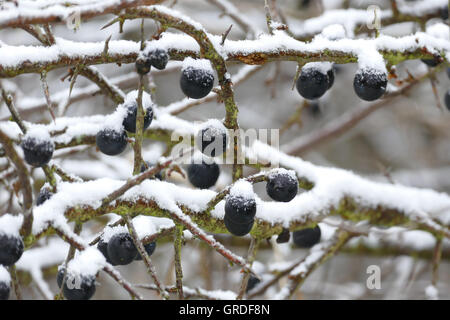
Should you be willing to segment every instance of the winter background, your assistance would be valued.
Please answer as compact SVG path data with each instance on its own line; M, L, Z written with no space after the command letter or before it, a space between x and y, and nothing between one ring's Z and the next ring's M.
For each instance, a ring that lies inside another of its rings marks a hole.
M241 63L228 63L238 108L240 128L280 128L280 149L313 164L296 163L290 168L330 182L327 197L297 201L302 208L269 206L256 214L269 221L284 221L309 214L344 190L364 195L369 204L382 203L407 211L436 209L433 218L446 222L447 235L450 221L450 115L443 100L450 82L443 66L433 79L424 79L404 95L374 102L364 102L355 95L352 84L359 63L335 64L335 84L315 105L305 101L292 86L298 64L294 61L278 61L250 67ZM366 236L355 237L336 255L317 268L294 295L292 299L399 299L450 298L450 241L444 237L436 287L430 287L433 277L433 256L436 240L429 232L397 226L388 228L371 228ZM78 76L68 104L69 81L60 81L69 68L63 67L48 72L47 80L56 120L54 124L47 109L39 73L28 73L0 80L2 87L13 94L15 104L23 119L28 122L47 124L50 131L73 125L73 130L57 138L66 141L72 136L98 129L104 118L88 120L71 120L67 118L112 114L118 104L99 92L97 86L85 77ZM391 13L391 1L337 0L273 0L293 35L311 37L324 31L323 37L333 35L346 38L375 38L375 33L364 30L369 14L365 11L372 3ZM201 24L209 33L220 37L229 26L233 26L226 40L256 39L262 34L268 34L263 0L169 0L161 3ZM93 144L54 151L52 162L67 172L87 181L99 182L89 187L73 188L73 198L60 198L67 203L96 201L97 192L106 195L131 176L133 169L133 151L130 146L121 155L113 157L102 155ZM158 114L151 126L176 130L194 130L192 126L209 119L225 119L225 107L215 98L182 111L187 102L179 86L181 61L170 61L165 70L150 72L146 82L152 89L153 102L158 106ZM204 243L185 232L186 242L182 249L183 284L195 294L195 287L208 290L207 298L235 298L241 281L240 267L234 266ZM26 250L16 265L23 298L28 299L52 298L59 291L56 282L57 267L65 261L70 246L55 234L42 238ZM109 36L112 42L118 40L140 41L140 19L126 21L120 34L118 24L101 29L114 16L109 14L82 21L75 33L63 23L51 25L54 36L71 42L62 45L69 53L92 50L78 42L99 42L101 49ZM309 250L297 248L291 243L277 244L274 237L262 241L253 267L265 280L309 254ZM33 36L19 28L0 28L0 65L12 65L28 54L32 60L40 60L39 53L19 46L42 46ZM16 169L3 155L0 159L0 214L21 214L21 193L12 191L17 178ZM164 237L158 240L156 249L151 258L160 281L171 287L175 282L173 238ZM138 89L138 77L133 63L115 64L97 64L96 69L126 93ZM437 47L448 57L450 46L448 21L436 16L425 21L423 27L435 40L423 40L426 46ZM349 127L303 149L296 149L325 129L333 127L359 111L381 101L383 105ZM95 299L129 299L129 294L104 272L99 272ZM153 284L142 261L115 268L132 284ZM168 187L147 191L145 183L139 191L156 198L165 192L187 204L195 205L206 202L195 194ZM410 10L419 17L447 6L447 1L397 1L400 9ZM246 258L251 236L237 237L226 234L214 234L215 238L233 253ZM418 59L404 61L396 66L397 80L421 76L431 69ZM80 238L88 243L101 233L106 223L117 220L118 216L112 213L85 223ZM380 26L381 35L401 37L421 32L421 26L413 21ZM35 210L34 233L49 219L61 220L58 203ZM145 138L142 151L144 160L155 163L165 150L164 143ZM13 139L19 139L19 128L9 120L10 113L3 100L0 104L0 127ZM321 218L322 242L327 241L342 221L338 216ZM381 267L381 289L369 289L366 284L370 264ZM289 280L283 277L257 298L272 299L279 297ZM147 234L172 221L156 219L141 220L138 232ZM224 165L217 183L211 190L220 191L231 183L231 166ZM33 192L36 197L46 177L40 168L31 169ZM166 180L184 188L194 188L176 171ZM0 1L0 24L12 13L10 3ZM261 201L271 202L265 193L265 182L253 186ZM154 22L148 18L145 23L145 35L148 39L157 30ZM135 288L144 298L160 299L155 291ZM355 179L353 175L323 168L339 168L351 171L365 180ZM393 187L398 185L434 190L418 192ZM1 224L3 232L13 232L14 223ZM382 42L386 47L399 45L395 39ZM391 79L388 92L396 91L396 79ZM178 45L196 47L184 37ZM244 176L255 174L255 169L245 167ZM113 50L136 50L131 48L110 45ZM248 31L236 22L236 16L244 21ZM245 44L236 43L236 47L245 52ZM175 116L166 116L167 110L176 110ZM274 20L281 18L271 7ZM276 42L260 41L269 47ZM365 181L383 182L375 186ZM18 1L23 7L31 1ZM182 34L169 28L168 33ZM16 299L12 289L9 298ZM52 1L38 0L38 4ZM204 192L206 200L212 196Z

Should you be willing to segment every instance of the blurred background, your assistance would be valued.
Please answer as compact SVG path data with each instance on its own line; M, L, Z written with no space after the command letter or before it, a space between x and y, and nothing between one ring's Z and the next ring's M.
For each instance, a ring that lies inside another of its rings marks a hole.
M443 68L432 84L429 78L416 85L404 96L381 101L383 106L350 129L296 155L317 165L343 168L375 180L450 193L450 113L445 107L443 96L449 88L450 81ZM431 261L435 239L424 232L399 230L391 239L354 239L342 252L315 271L297 294L297 299L423 299L431 278ZM303 136L308 136L348 114L371 105L359 99L353 91L353 79L357 64L335 65L335 85L318 101L305 101L292 86L296 71L296 62L275 62L264 65L234 88L239 111L239 123L242 128L280 129L280 147ZM196 240L189 240L181 251L185 285L213 290L238 290L240 278L238 267L233 268L219 255ZM133 153L130 147L119 157L112 158L101 154L92 146L75 153L60 151L55 153L55 162L67 171L86 179L105 177L124 179L131 175L133 163ZM3 86L15 92L15 102L24 120L48 123L51 119L46 109L39 74L27 74L2 81ZM329 0L279 0L275 3L285 17L291 32L301 33L303 20L319 16L325 11L345 8L366 9L373 1ZM139 21L125 21L123 34L116 25L100 30L113 16L108 15L82 22L76 33L63 25L53 26L54 36L75 41L103 41L110 36L114 39L140 40ZM220 35L233 23L228 39L245 39L245 33L212 2L205 0L177 0L173 7L202 24L212 34ZM151 72L147 80L152 89L155 102L161 109L185 97L179 87L180 63L170 62L166 71ZM110 99L101 95L87 94L66 105L63 98L54 99L56 113L70 117L112 113L116 106ZM295 248L292 243L278 244L272 240L262 244L256 259L266 266L295 260L307 254L306 250ZM174 284L173 245L168 239L161 239L152 257L159 277L167 284ZM137 89L138 77L132 64L95 66L126 92ZM233 0L233 4L253 28L261 33L267 32L263 0ZM225 114L223 105L214 101L193 107L178 115L185 120L202 121L212 118L223 119ZM438 286L440 299L450 299L450 242L444 241ZM129 295L106 275L100 272L95 299L127 299ZM44 280L48 282L53 293L57 292L55 266L64 260L68 247L55 242L55 262L51 264L35 262L35 268L42 267ZM31 35L20 29L0 29L0 41L9 45L40 45ZM64 98L70 83L60 79L69 71L63 68L48 73L50 95ZM130 265L117 268L131 283L149 283L143 262L134 262ZM407 61L397 66L397 80L406 79L408 74L418 78L429 70L422 61ZM28 264L18 265L23 284L29 284L23 289L25 298L42 299ZM245 257L250 239L219 235L218 239L234 252ZM420 30L414 22L381 27L380 33L395 36L407 35ZM16 198L11 196L6 187L0 187L0 214L20 211ZM366 286L368 265L379 265L382 271L381 290L369 290ZM145 140L143 158L154 162L165 150L159 142ZM82 235L92 239L106 222L106 218L87 223ZM220 190L230 182L229 168L224 166L216 189ZM72 94L95 84L79 75ZM41 170L34 170L36 194L42 185L44 176ZM155 23L146 20L145 33L147 38L156 32ZM328 223L321 223L323 240L329 237L332 229ZM175 175L168 179L176 183L190 185L181 176ZM8 109L1 103L0 120L9 118ZM390 9L390 1L376 1L380 9ZM268 197L264 194L265 184L259 184L256 189L261 198ZM275 286L259 298L271 298L276 291ZM151 291L140 289L147 298L158 298ZM441 17L427 21L427 27L443 21ZM235 74L243 65L230 65L230 73ZM54 239L40 240L41 245L53 243ZM363 32L356 37L374 36ZM173 1L166 1L163 5L171 5ZM246 169L245 174L252 174L252 170Z

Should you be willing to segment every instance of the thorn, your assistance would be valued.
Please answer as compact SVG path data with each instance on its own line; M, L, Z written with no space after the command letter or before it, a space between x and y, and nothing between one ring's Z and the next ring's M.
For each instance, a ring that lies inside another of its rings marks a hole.
M104 47L104 49L102 54L106 59L108 51L109 47L109 42L111 39L112 35L111 35L106 39Z
M220 44L223 46L225 41L233 26L233 24L231 24L227 30L222 34L222 39Z

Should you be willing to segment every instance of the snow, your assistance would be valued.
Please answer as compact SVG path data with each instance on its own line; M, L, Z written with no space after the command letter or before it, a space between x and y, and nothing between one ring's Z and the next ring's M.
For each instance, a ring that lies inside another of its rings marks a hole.
M189 68L197 69L207 71L205 72L213 73L213 71L210 60L204 59L194 59L190 57L188 57L183 60L182 70L185 70Z
M35 124L31 126L29 126L29 127L25 136L24 135L24 140L31 139L35 140L38 143L46 142L51 141L51 138L48 131L46 130L44 125L41 125Z
M75 258L68 263L67 271L74 275L85 276L96 276L99 270L103 268L106 264L106 260L102 253L94 247L89 247L84 250L78 254Z
M240 197L246 200L250 200L255 198L255 195L253 191L253 187L251 183L247 181L243 180L240 180L236 182L235 183L230 190L229 194L233 197Z
M102 234L101 238L104 242L108 243L113 236L118 234L125 233L129 233L127 227L125 226L120 225L118 226L113 226L115 227L107 226L105 227Z
M23 218L25 218L21 215L14 215L7 213L0 217L0 234L5 234L9 236L20 237L20 233L19 232L21 228L23 222Z
M322 74L326 74L332 67L332 63L328 62L311 62L313 63L309 63L305 64L302 68L302 71L308 71L312 69L313 70L319 70Z
M439 292L437 288L433 285L430 285L425 288L425 294L427 299L430 300L438 300L439 298Z
M9 285L11 281L11 278L9 273L5 267L1 265L0 266L0 282L7 283Z

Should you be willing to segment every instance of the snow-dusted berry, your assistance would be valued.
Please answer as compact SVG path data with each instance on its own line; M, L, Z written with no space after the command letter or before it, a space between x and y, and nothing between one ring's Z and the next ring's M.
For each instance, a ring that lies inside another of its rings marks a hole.
M45 187L43 187L40 191L36 200L36 206L38 206L42 204L46 201L50 199L53 195L49 188Z
M214 76L212 70L209 68L203 68L200 64L192 63L192 59L185 59L188 60L188 64L184 66L181 75L180 81L180 85L181 89L185 95L191 98L198 99L202 98L209 94L213 87L214 81Z
M310 248L318 243L319 243L321 236L321 230L319 226L317 226L313 228L309 228L296 231L293 232L293 241L296 246L303 248Z
M320 98L324 93L328 90L330 81L328 74L320 64L310 63L309 65L305 65L302 69L298 79L297 78L296 87L301 96L307 99L312 100Z
M151 256L155 250L156 246L156 242L151 242L149 243L144 245L145 251L147 252L148 256ZM142 257L140 253L138 252L136 256L135 260L139 260L138 261L142 260Z
M137 105L137 101L133 101L124 107L128 110L127 111L126 115L123 121L123 125L126 131L133 133L137 132L136 131ZM145 130L149 127L152 121L153 117L153 108L150 106L146 109L144 118L143 129Z
M381 97L385 93L387 84L387 78L386 74L380 71L374 69L366 68L358 71L355 76L353 85L355 91L359 98L366 101L372 101L377 99Z
M225 152L227 147L227 133L225 127L219 122L220 126L216 126L211 124L206 124L205 127L200 130L197 135L197 144L200 149L202 153L210 157L219 156Z
M108 249L108 243L106 242L101 238L98 242L97 245L97 249L102 253L105 258L107 262L112 264L111 260L109 258L108 252L107 247Z
M47 133L43 136L34 136L33 133L29 133L23 138L21 145L24 155L25 161L30 165L37 167L41 167L49 163L52 157L54 150L54 145Z
M152 66L160 70L166 69L165 68L169 60L169 56L166 50L160 49L156 49L154 50L149 52L148 58Z
M288 202L292 200L297 194L298 190L298 182L294 175L287 172L274 172L269 175L268 180L266 185L266 189L267 193L273 200L283 202Z
M96 140L96 144L100 151L107 155L113 156L122 153L125 149L127 145L127 136L125 131L118 131L108 128L104 128L106 129L101 130L97 133Z
M132 262L136 257L138 253L137 249L134 244L132 237L129 233L119 233L112 236L108 243L107 249L108 255L110 260L113 265L126 265Z
M445 99L445 104L448 110L450 111L450 90L448 90L445 95L444 101Z
M246 292L248 292L255 288L261 281L260 279L252 275L251 275L248 281L247 285Z
M192 185L198 188L203 189L207 189L215 185L218 179L220 173L220 169L218 165L214 162L210 164L203 161L201 164L193 163L189 165L187 170L188 178Z
M65 281L63 287L63 291L64 297L68 300L89 300L94 295L96 290L95 283L95 277L90 275L86 275L71 274L67 272Z
M149 58L145 56L142 55L137 58L135 64L136 70L138 74L143 75L147 74L151 69L151 62Z
M0 233L0 265L6 266L10 266L14 264L19 260L23 253L24 245L22 239L18 236L4 233Z
M146 161L144 165L144 162L141 166L141 170L140 172L142 173L150 168L151 168L155 165L148 161ZM159 180L163 180L162 170L161 172L156 173L153 177L158 179Z
M242 236L248 234L251 230L254 223L254 219L256 212L256 203L254 199L235 195L231 195L227 197L225 204L225 214L224 219L225 225L228 231L232 234L238 236Z

